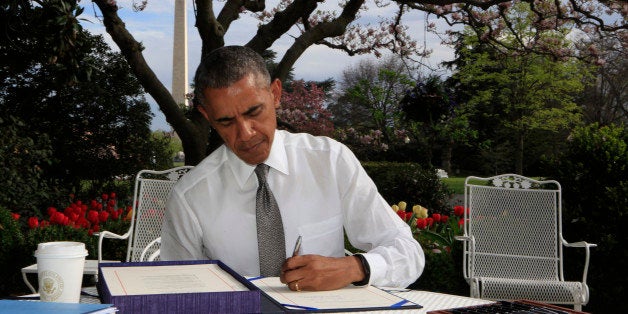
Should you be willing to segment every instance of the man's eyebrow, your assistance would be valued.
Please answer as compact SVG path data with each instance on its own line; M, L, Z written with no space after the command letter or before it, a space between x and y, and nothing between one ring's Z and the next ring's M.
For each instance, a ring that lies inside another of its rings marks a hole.
M251 107L242 114L244 115L249 115L253 113L264 105L260 104L257 104L259 105L255 105Z
M233 120L236 118L232 117L223 117L215 119L215 121L220 123L224 122L228 122Z
M241 114L245 116L253 114L256 111L261 107L263 106L263 104L260 104L249 107L245 112L244 112ZM236 118L232 116L225 116L227 117L223 117L215 119L215 121L219 123L232 121L233 120Z

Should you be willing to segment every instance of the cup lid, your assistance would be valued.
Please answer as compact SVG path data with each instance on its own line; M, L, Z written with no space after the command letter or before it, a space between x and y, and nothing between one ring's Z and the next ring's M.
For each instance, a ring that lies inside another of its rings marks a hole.
M34 255L37 256L86 256L89 254L85 248L85 244L81 242L61 241L51 242L39 243Z

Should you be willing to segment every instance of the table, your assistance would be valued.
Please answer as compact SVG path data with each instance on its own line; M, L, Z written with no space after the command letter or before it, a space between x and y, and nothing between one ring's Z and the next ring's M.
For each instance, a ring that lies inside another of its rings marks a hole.
M410 290L409 291L403 290L404 291L390 292L423 306L421 309L405 310L375 311L363 312L364 313L373 313L400 314L404 313L423 314L430 311L447 309L459 307L478 305L493 303L494 301L473 298L426 291ZM100 303L96 287L83 287L80 303ZM351 312L355 314L360 312Z
M37 289L32 286L27 277L27 274L37 274L38 272L37 264L33 264L28 266L21 269L23 280L32 293L37 293ZM93 275L97 280L98 270L98 260L85 260L85 263L83 273L85 275ZM102 263L111 263L118 262L120 261L107 260L103 260Z

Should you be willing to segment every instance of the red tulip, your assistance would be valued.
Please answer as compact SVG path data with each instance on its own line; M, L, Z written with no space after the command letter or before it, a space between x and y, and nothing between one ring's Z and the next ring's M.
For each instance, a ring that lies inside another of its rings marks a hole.
M107 194L102 194L101 198L102 198L103 201L106 201L109 197L109 195Z
M75 222L83 228L88 229L90 225L89 221L86 218L82 217L78 217L80 218Z
M416 223L417 228L421 229L425 229L427 225L427 222L425 218L417 218Z
M446 215L442 215L440 220L442 223L446 223L447 222L449 217Z
M101 211L99 214L99 220L100 222L104 222L107 221L108 217L109 217L109 213L106 211Z
M57 209L54 207L49 207L47 210L48 215L51 217L57 212Z
M14 220L19 220L20 216L18 213L11 213L11 217L12 216Z
M405 212L405 219L403 220L408 221L412 218L413 212Z
M404 212L400 210L401 211L398 211L396 212L399 217L403 220L405 221L406 220L405 216L405 212Z
M434 223L434 219L430 217L426 218L427 225L430 227L432 227Z
M116 193L115 192L111 192L110 194L110 198L113 199L117 198L116 197Z
M464 223L464 219L462 218L460 218L458 222L459 227L463 227Z
M49 221L43 220L42 222L41 220L40 227L43 228L44 228L50 225Z
M30 217L28 220L28 225L30 229L32 229L36 228L40 225L37 217Z
M99 216L98 212L94 210L90 210L87 214L87 220L93 224L97 224L99 221Z
M50 218L51 223L55 223L60 225L64 225L64 226L69 224L69 218L62 213L61 212L57 212Z
M59 221L60 219L61 221L64 220L60 217L65 215L62 214L64 213L58 212L54 212L53 215L50 216L50 223L53 224L60 224Z
M66 207L64 210L64 215L69 216L73 213L73 208L71 207Z
M91 200L90 203L90 208L95 209L97 209L99 203L95 200Z
M464 207L460 205L456 205L455 207L454 205L454 214L457 216L463 216L464 214Z
M441 221L441 215L437 213L433 213L435 214L432 214L432 217L435 223L436 221L437 223Z

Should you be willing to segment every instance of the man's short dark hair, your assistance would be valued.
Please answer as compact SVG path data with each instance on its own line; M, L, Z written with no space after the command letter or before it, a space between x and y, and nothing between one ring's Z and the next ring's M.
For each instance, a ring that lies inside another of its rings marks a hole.
M257 76L258 84L270 85L271 78L263 58L256 52L248 47L240 46L225 46L212 51L202 58L200 64L196 70L194 82L195 96L201 104L205 104L203 91L208 88L225 88L233 84L249 74L253 74Z

